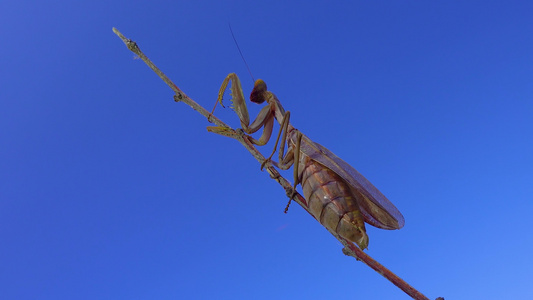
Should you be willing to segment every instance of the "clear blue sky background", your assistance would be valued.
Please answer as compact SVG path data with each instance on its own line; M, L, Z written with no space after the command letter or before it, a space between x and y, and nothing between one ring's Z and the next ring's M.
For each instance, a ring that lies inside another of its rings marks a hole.
M0 11L0 299L409 299L404 293L363 264L343 255L340 243L295 203L286 216L283 212L287 199L282 189L259 169L259 165L237 141L206 132L207 120L185 105L173 102L171 90L111 32L113 26L138 43L143 51L194 100L211 109L223 78L232 71L240 75L246 95L253 85L226 26L230 22L255 77L264 79L291 112L293 124L312 139L328 147L372 181L403 213L407 224L397 232L368 227L370 242L368 253L432 299L442 295L448 299L532 299L533 195L533 4L529 1L314 1L173 1L2 1ZM219 117L238 127L235 113L218 109Z

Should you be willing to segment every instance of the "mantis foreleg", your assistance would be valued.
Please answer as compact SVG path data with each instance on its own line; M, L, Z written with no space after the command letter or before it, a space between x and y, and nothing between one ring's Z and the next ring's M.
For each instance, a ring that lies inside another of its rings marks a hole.
M273 106L270 104L262 108L255 120L249 126L250 120L240 81L238 77L235 73L230 73L224 80L219 91L217 101L211 113L212 115L218 103L222 104L224 93L228 86L231 80L231 87L230 85L232 108L237 114L239 118L243 131L249 134L255 133L262 127L264 127L263 133L259 139L250 138L252 143L261 146L266 144L269 140L272 133L274 118L274 113ZM209 130L216 133L222 131L224 131L210 127Z

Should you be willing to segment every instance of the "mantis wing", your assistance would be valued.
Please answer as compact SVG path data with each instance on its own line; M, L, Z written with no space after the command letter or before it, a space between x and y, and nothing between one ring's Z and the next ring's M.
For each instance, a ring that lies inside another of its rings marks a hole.
M397 208L370 182L354 168L323 146L310 140L309 138L302 134L300 150L312 159L332 170L349 184L357 200L359 206L363 215L364 221L373 226L384 229L399 229L403 227L405 222L404 218Z

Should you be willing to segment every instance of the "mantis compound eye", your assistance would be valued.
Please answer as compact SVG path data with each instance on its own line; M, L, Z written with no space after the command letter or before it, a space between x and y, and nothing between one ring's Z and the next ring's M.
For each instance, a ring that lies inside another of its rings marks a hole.
M265 94L267 90L267 86L265 82L263 80L259 79L255 81L254 87L250 95L250 100L255 103L259 104L263 103L266 99Z

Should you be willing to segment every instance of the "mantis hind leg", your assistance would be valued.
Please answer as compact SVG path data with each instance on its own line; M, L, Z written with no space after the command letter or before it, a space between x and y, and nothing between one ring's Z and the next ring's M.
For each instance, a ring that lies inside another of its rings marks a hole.
M292 193L289 197L289 200L286 207L284 212L287 213L288 210L291 202L295 195L297 194L296 187L299 182L299 178L298 174L299 172L298 167L299 169L300 152L302 133L298 131L297 130L296 136L295 147L293 150L294 155L293 172L294 178L293 189Z

